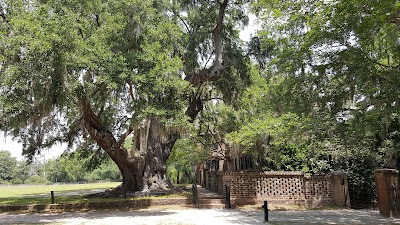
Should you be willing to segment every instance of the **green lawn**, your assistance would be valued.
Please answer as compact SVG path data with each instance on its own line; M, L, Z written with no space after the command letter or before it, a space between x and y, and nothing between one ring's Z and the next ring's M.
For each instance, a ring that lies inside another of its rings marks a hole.
M50 204L50 192L54 190L55 200L56 203L67 203L86 202L90 200L83 198L79 192L86 190L105 190L109 188L114 188L121 184L121 182L107 182L105 183L75 184L49 185L44 185L22 186L18 185L14 186L0 186L0 205L10 205L33 204ZM72 195L66 196L62 195L73 192ZM93 201L101 201L101 199L93 199Z
M84 194L80 193L81 191L88 190L105 190L109 188L114 188L121 184L121 182L110 182L106 183L77 184L54 185L20 186L0 186L0 205L16 205L39 204L50 204L51 202L50 192L54 190L55 199L55 203L59 204L74 203L97 202L104 202L121 201L121 198L83 198ZM170 194L165 196L149 197L144 197L140 199L173 198L187 198L191 197L191 192L181 192L183 193ZM69 193L71 195L65 195Z

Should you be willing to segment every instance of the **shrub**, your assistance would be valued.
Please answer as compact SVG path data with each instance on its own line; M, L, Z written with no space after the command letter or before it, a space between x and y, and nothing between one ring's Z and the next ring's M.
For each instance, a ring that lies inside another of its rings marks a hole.
M11 182L11 183L15 185L21 184L25 183L19 178L14 178L16 179L12 179Z
M29 178L26 181L25 179L25 184L48 184L52 182L50 182L44 178L40 176L36 175L34 176L33 176Z

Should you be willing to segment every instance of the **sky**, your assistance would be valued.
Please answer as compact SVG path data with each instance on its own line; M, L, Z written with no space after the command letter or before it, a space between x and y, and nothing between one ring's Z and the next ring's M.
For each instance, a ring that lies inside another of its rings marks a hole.
M249 41L251 37L256 31L260 26L260 23L257 21L255 20L257 19L256 16L250 13L249 16L249 25L243 29L240 33L240 38L245 41Z
M0 150L7 150L11 152L12 156L17 158L17 160L24 160L24 157L22 155L22 145L19 143L15 141L10 137L4 135L4 132L0 132ZM256 21L256 17L250 13L249 18L249 26L248 26L240 32L240 38L245 41L249 41L251 37L255 32L257 28L259 25ZM45 158L46 159L50 159L55 158L59 156L63 153L66 148L66 146L61 145L57 145L48 150L43 150L41 156Z
M9 136L5 137L4 132L0 132L0 150L8 150L11 154L12 156L16 158L20 161L24 160L24 158L22 155L22 144L19 143L15 141ZM38 157L43 157L47 159L51 159L55 158L59 156L63 153L66 148L66 145L55 145L55 146L48 150L42 150L42 154Z

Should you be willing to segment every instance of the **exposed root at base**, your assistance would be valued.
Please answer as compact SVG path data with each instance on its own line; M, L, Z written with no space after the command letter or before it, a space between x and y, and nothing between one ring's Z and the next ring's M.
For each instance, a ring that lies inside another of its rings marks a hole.
M103 192L96 193L87 195L84 197L89 198L125 198L123 197L129 198L133 198L155 196L163 196L171 194L184 192L189 190L188 188L184 187L175 187L171 185L168 188L164 189L148 189L140 191L126 191L126 193L125 193L123 185L122 184L115 188L109 189L108 189Z

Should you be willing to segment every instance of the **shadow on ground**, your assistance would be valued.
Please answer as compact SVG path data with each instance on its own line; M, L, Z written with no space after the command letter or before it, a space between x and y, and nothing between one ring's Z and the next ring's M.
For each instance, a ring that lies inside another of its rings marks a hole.
M58 213L48 214L29 214L7 215L3 218L1 214L0 217L1 224L72 224L124 224L120 222L126 221L132 221L137 220L138 217L159 217L172 216L175 212L165 212L148 211L144 212L140 211L135 211L135 213L124 212L108 211L90 211L92 212L68 213L64 213L56 214ZM131 225L131 222L127 223Z
M52 214L0 214L0 223L3 224L153 224L159 225L176 224L182 225L197 224L207 225L218 224L250 224L291 225L316 224L314 225L331 224L342 225L346 224L385 225L400 224L400 219L387 218L379 215L379 212L370 210L321 210L299 211L273 211L269 213L269 221L264 224L262 211L249 211L233 209L218 210L202 209L173 209L167 207L154 209L121 211L119 210L102 210L83 212Z
M400 219L387 218L380 215L378 211L366 210L312 210L308 211L283 211L271 212L269 223L273 225L280 225L287 224L291 225L308 224L313 224L317 225L322 224L364 224L377 225L381 224L383 225L400 224Z

